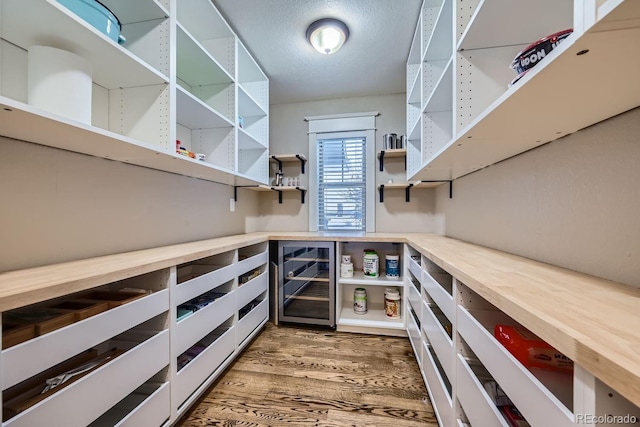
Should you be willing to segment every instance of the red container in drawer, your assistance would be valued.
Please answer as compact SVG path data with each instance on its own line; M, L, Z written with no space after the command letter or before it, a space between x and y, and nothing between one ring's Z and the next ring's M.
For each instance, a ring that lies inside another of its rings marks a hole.
M494 332L496 339L521 363L528 368L538 368L563 372L573 372L573 361L572 361L553 347L526 329L521 327L517 327L504 325L496 325Z

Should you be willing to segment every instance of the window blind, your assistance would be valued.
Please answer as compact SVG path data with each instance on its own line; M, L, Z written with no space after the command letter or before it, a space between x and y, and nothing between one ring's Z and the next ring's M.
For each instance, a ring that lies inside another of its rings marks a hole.
M334 230L365 231L366 227L366 164L365 137L318 139L317 149L318 187L318 231Z

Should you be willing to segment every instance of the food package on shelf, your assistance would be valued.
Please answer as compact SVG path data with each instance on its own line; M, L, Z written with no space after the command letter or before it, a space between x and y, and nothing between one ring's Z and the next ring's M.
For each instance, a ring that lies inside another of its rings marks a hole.
M523 327L518 326L496 325L494 332L496 339L521 363L528 368L538 368L563 372L573 372L573 361L550 345Z

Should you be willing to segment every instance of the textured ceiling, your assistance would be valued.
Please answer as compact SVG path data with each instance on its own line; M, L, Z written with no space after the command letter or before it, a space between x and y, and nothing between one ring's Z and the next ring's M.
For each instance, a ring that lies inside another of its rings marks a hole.
M420 8L421 0L212 0L239 36L270 79L270 103L274 104L405 92L405 66ZM313 49L305 37L306 29L313 21L326 17L335 17L345 22L350 30L350 38L340 51L332 55L322 55Z

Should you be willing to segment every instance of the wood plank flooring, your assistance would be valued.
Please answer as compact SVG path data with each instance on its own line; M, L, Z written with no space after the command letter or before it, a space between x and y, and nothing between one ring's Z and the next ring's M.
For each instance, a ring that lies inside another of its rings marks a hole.
M437 427L437 423L408 339L335 332L326 330L273 325L269 322L265 329L220 378L176 425L183 427L200 426L348 426L397 427L414 426Z

